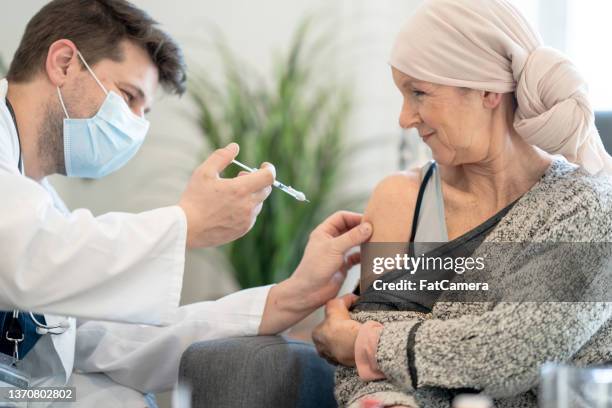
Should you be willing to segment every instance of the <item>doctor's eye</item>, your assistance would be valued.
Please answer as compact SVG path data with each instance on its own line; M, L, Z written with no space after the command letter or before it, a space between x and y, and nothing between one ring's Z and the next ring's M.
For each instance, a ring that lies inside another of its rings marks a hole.
M121 92L125 100L128 104L129 105L132 103L135 98L133 95L126 91L122 89Z

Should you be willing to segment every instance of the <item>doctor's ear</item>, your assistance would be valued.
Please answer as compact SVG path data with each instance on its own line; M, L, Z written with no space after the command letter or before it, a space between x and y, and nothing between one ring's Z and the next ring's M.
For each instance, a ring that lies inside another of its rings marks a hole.
M71 40L62 39L54 42L50 45L45 63L45 71L49 79L54 86L61 86L65 81L69 73L70 72L81 69L77 53L77 49L75 45Z
M482 91L483 104L485 108L492 109L494 109L498 107L502 101L503 94L487 91Z

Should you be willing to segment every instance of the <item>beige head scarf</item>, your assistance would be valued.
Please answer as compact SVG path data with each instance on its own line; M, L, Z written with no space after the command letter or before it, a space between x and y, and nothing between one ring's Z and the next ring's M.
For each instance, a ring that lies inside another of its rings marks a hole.
M500 93L515 92L518 105L514 121L515 130L529 143L535 145L552 154L561 154L570 161L582 165L591 173L612 173L612 158L606 152L594 123L594 114L587 95L587 86L573 64L561 53L551 48L543 47L541 38L514 6L505 0L426 0L404 26L396 40L390 60L392 66L413 78L438 84L490 91Z

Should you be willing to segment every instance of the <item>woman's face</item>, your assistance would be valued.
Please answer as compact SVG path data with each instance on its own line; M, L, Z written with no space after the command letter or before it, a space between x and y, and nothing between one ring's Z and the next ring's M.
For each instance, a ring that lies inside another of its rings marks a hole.
M403 96L403 103L399 119L400 127L405 128L416 128L423 140L432 150L433 158L441 164L450 165L456 165L479 162L486 159L489 153L490 147L492 120L492 109L487 107L483 92L419 81L392 67L394 81Z

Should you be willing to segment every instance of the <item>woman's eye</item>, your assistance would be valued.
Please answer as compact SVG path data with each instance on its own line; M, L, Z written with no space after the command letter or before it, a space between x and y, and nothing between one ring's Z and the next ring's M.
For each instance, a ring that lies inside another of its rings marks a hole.
M418 90L414 89L412 92L414 96L419 97L425 95L425 92Z

